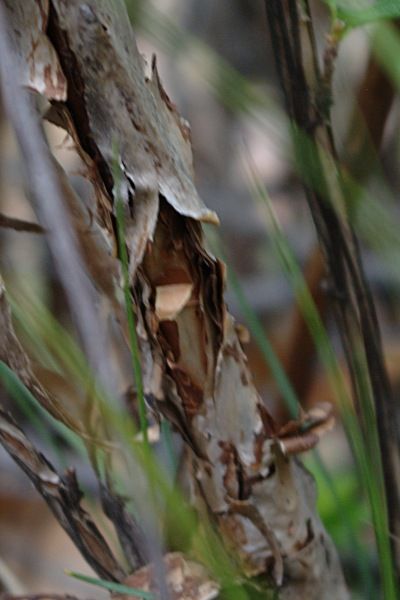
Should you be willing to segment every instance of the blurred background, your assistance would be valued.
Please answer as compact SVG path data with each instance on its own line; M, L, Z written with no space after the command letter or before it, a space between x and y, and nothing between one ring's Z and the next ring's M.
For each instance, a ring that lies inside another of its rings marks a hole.
M164 0L136 2L126 0L140 50L150 65L152 53L156 53L158 69L165 89L181 114L190 123L197 185L205 204L219 213L220 229L205 228L210 250L226 260L230 277L226 295L228 306L239 322L252 329L248 350L250 367L261 396L278 421L283 422L290 418L267 362L265 346L255 340L265 335L290 375L305 409L321 401L335 401L330 386L305 333L303 339L292 289L271 246L271 242L263 211L253 198L243 168L243 147L247 148L268 191L285 236L313 288L339 359L342 363L341 347L328 305L329 295L316 248L315 232L300 181L292 166L289 134L273 60L263 0L227 0ZM90 571L23 474L0 448L0 577L14 577L28 592L58 591L90 595L90 590L65 575L63 570ZM319 450L324 466L311 455L303 458L318 481L320 514L339 548L345 572L357 598L376 597L377 563L369 514L355 472L345 435L338 419L335 429L322 439ZM39 298L66 327L69 323L63 293L41 235L0 228L0 270L8 285L27 279ZM334 75L333 124L339 150L345 152L357 97L370 56L369 29L363 28L353 31L341 42ZM400 342L399 329L399 284L392 265L365 240L362 247L365 269L374 294L383 335L387 363L395 390L399 389ZM35 222L14 137L2 112L0 128L0 214ZM393 222L397 224L399 208L395 201L399 187L399 105L394 99L383 132L379 173L373 172L367 186L381 198ZM65 134L48 124L48 135L55 152L67 166L73 185L82 197L88 192L76 155L65 140ZM313 2L312 6L317 28L317 40L322 54L330 24L328 14L322 2ZM79 467L81 481L94 492L96 483L88 467L82 463ZM27 419L26 429L40 447L43 442Z

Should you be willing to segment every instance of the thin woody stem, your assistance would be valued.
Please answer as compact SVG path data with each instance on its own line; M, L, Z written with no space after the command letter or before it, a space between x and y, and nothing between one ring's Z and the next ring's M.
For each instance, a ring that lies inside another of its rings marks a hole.
M369 433L366 421L362 417L366 400L365 392L371 393L375 410L391 533L397 535L400 527L400 463L395 422L396 411L385 366L377 318L370 290L364 275L357 240L347 215L347 198L344 194L340 177L333 187L326 173L325 163L334 164L340 170L336 160L336 151L330 125L325 116L319 112L318 91L314 84L319 80L318 73L308 73L309 83L306 76L305 63L309 69L316 61L304 56L304 45L299 48L298 42L301 25L296 0L279 1L267 0L266 8L279 77L292 127L293 137L300 171L305 177L305 191L328 268L335 300L334 308L352 381L356 406L366 441ZM392 548L399 570L400 566L400 545L392 540ZM394 591L389 575L385 582L387 590ZM382 531L377 543L386 545ZM366 371L368 379L367 385L360 375ZM308 39L308 49L316 48ZM337 209L339 197L341 212ZM380 460L371 455L371 460Z

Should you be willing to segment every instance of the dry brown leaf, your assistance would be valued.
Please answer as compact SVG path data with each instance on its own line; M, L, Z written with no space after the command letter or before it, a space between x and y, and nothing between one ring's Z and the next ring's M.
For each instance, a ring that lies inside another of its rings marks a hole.
M183 554L177 552L166 554L163 559L166 581L171 600L212 600L218 596L220 587L215 581L211 580L205 568L201 565L185 558ZM155 569L153 565L147 565L126 578L123 583L128 586L155 593L155 598L159 597L155 573ZM113 596L115 600L136 600L136 598L129 596L116 594Z
M314 447L318 442L321 436L332 429L335 423L335 418L333 412L333 406L329 403L321 403L316 405L306 412L303 412L300 418L296 421L290 421L278 431L277 436L281 444L284 451L289 454L295 454L306 451Z

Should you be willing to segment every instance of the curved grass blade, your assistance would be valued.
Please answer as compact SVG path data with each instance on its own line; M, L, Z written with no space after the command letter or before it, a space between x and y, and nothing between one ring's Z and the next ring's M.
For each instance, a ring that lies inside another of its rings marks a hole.
M136 329L136 318L133 309L133 305L131 295L129 277L129 263L125 238L124 216L123 203L120 190L122 174L118 159L118 155L117 145L114 143L113 175L114 181L114 190L119 252L123 281L123 288L130 342L130 349L137 394L140 428L143 438L143 442L146 449L150 449L148 434L148 425L146 413L146 407L143 384L139 346Z
M78 580L107 590L111 592L126 595L135 596L144 600L155 600L155 596L153 593L121 584L96 578L72 571L66 570L65 574Z
M244 160L250 189L254 198L266 208L269 231L274 248L284 271L292 286L301 310L312 335L322 362L329 376L341 413L346 432L356 460L356 464L368 495L375 534L385 598L396 600L397 597L391 552L384 483L379 441L371 395L364 364L359 360L359 370L356 374L361 400L362 417L365 426L362 432L351 403L346 387L328 336L300 269L276 218L272 203L265 189L248 152L244 152Z
M78 436L44 410L40 404L12 370L2 361L0 361L0 380L18 407L23 413L39 434L41 439L50 447L57 457L61 466L66 466L65 459L58 445L46 424L50 425L79 454L84 453L84 445Z

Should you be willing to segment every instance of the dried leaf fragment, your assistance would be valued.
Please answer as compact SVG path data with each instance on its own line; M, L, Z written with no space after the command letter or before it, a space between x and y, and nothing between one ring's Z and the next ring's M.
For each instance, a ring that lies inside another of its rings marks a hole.
M198 563L188 560L180 553L167 553L163 559L165 570L166 581L170 595L171 600L212 600L217 597L220 589L218 584L210 578L205 568ZM154 565L150 564L129 575L123 583L134 588L152 592L158 597ZM113 596L115 600L137 600L133 597L118 595Z
M296 421L290 421L281 428L277 435L283 451L288 454L295 454L306 451L314 447L318 442L321 436L333 428L335 421L333 413L333 406L329 403L319 403L307 412L303 412L300 418Z
M181 311L190 299L193 287L192 283L181 283L177 284L169 284L156 287L156 296L155 309L157 317L161 320L173 320Z

